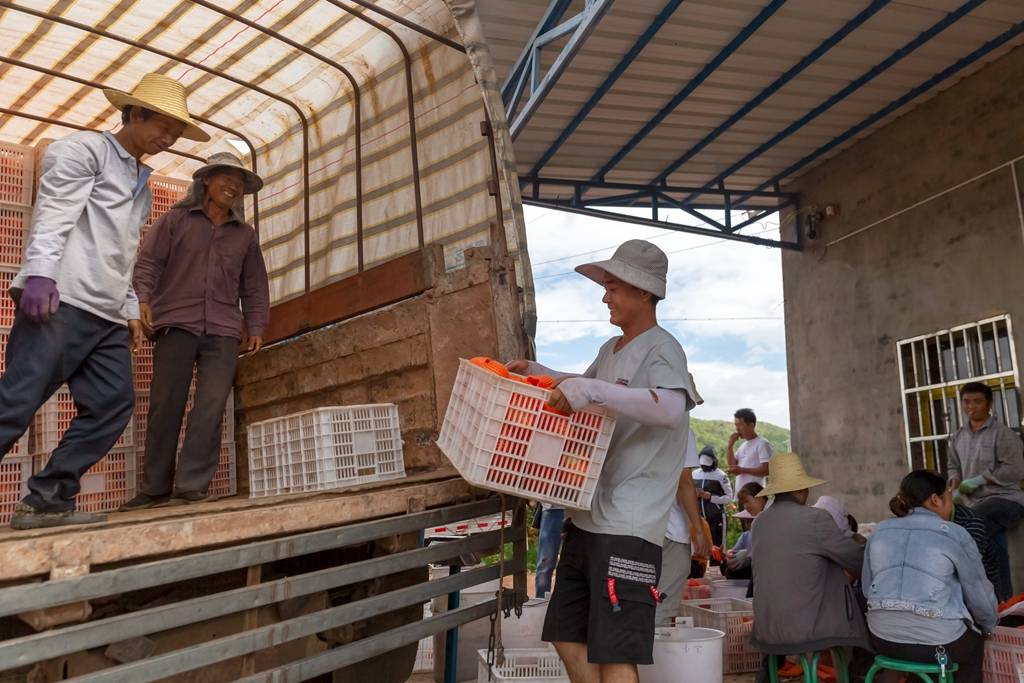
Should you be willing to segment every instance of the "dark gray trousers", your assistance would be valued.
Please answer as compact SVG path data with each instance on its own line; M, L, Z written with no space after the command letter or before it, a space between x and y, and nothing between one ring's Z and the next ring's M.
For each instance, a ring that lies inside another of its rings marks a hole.
M195 335L182 329L170 327L159 329L154 345L153 370L141 492L151 496L162 496L173 492L184 493L206 492L217 468L221 441L221 429L225 405L233 384L240 342L235 338L223 336ZM179 459L176 464L177 446L193 372L196 367L196 391Z
M38 510L57 512L75 509L74 497L80 490L79 478L111 450L130 419L134 404L129 334L126 325L109 321L61 302L57 312L47 323L37 324L18 314L11 331L5 358L6 370L0 380L0 454L6 454L27 429L35 413L63 383L67 383L75 402L77 414L43 470L28 481L29 495L24 500Z

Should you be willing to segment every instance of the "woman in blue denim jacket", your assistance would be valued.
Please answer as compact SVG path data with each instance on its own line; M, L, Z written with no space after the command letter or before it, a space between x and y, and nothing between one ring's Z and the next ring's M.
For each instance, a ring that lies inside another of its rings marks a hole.
M985 637L997 624L997 606L993 588L986 576L976 544L968 532L952 522L953 500L944 478L928 470L917 470L907 475L901 483L899 495L889 504L901 517L881 522L868 540L862 578L868 609L867 621L876 653L900 659L933 663L943 650L951 662L958 664L957 683L981 683Z

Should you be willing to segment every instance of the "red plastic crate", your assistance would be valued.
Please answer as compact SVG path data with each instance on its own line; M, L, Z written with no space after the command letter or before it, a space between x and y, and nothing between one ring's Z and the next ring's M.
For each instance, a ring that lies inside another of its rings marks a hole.
M9 291L12 282L18 271L17 269L5 268L0 267L0 328L9 328L13 326L16 310L16 304L10 296Z
M32 204L32 197L34 174L35 151L31 147L0 142L0 202L13 203L27 206Z
M26 484L32 473L32 458L25 456L15 456L8 454L0 463L0 524L5 525L9 523L15 506L27 493Z
M0 375L6 370L6 352L10 334L10 327L0 327Z
M1019 672L1024 671L1024 631L1015 628L1001 627L996 627L990 637L986 640L983 664L983 675L986 683L1019 683Z
M221 445L220 450L217 470L209 487L208 495L220 497L233 496L237 494L237 482L236 449L234 444L226 443Z
M145 224L147 228L151 226L176 203L186 195L190 182L162 176L151 176L149 183L152 194L152 206L150 218Z
M34 455L49 455L57 446L77 414L77 410L70 392L66 386L62 386L36 413L29 434L29 450ZM129 423L115 444L114 449L130 447L134 438L132 419L129 419Z
M84 474L80 480L81 490L75 499L77 510L88 512L105 512L115 510L136 494L136 466L133 449L127 448L119 448L111 451ZM51 454L47 453L34 456L35 471L41 471L45 466Z
M31 208L0 204L0 267L19 268L23 261L23 256L25 237L31 221ZM6 292L2 293L6 296Z
M153 370L153 343L148 340L144 340L139 351L132 355L132 359L134 383L135 389L139 391L149 392L151 386Z

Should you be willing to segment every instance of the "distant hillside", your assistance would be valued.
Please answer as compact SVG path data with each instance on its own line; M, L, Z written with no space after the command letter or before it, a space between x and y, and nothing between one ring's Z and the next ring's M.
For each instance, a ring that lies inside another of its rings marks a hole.
M729 435L735 431L733 422L724 420L703 420L691 417L690 425L695 433L698 453L706 444L714 445L719 456L720 464L724 466L725 461L724 457ZM790 439L790 430L765 422L759 422L757 426L758 433L772 443L775 452L785 452L791 450Z

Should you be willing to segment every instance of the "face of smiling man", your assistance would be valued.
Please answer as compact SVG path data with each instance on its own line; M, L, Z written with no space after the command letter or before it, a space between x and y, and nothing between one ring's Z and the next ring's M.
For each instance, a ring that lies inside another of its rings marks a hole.
M208 199L219 208L229 210L242 198L244 189L244 174L240 169L220 168L213 171L206 181L207 195Z

